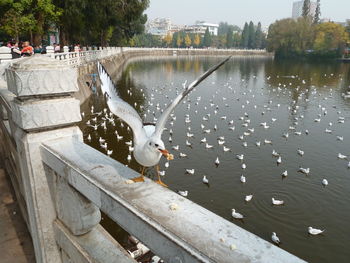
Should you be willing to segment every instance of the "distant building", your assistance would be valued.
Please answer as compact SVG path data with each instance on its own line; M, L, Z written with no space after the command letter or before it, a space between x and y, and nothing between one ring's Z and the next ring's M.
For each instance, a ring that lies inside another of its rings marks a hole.
M164 36L168 34L172 29L172 27L171 20L168 18L157 18L153 20L149 20L146 24L146 32L153 35L157 35Z
M204 35L207 29L209 30L209 33L216 36L218 33L218 29L219 25L217 24L211 23L207 23L202 21L198 21L194 24L196 25L185 26L184 29L185 32L197 34Z
M302 16L303 11L303 7L304 1L302 0L300 1L293 2L292 17L294 19L296 19ZM315 16L317 4L316 2L310 2L310 10L309 15L314 16Z

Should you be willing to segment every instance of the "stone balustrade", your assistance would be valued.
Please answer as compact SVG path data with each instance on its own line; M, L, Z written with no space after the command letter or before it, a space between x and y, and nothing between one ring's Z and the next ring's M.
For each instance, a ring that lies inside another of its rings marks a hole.
M83 143L82 133L75 123L81 121L79 103L73 96L77 91L77 69L66 63L67 58L57 60L56 53L45 56L34 56L16 60L6 71L6 82L0 80L0 127L5 135L1 141L8 150L6 157L6 169L14 186L17 198L20 202L21 211L28 225L33 241L37 262L69 263L92 262L137 262L100 226L101 210L123 228L138 239L168 263L200 262L304 262L285 251L165 188L148 179L143 183L127 183L130 178L137 176L136 172ZM87 51L83 60L96 59L118 52L117 48ZM119 52L139 52L132 49L123 50Z

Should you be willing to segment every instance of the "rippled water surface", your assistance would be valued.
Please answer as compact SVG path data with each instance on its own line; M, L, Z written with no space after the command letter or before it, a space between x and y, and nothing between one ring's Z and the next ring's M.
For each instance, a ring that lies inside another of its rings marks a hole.
M166 146L175 157L167 170L164 165L166 160L162 159L160 163L161 169L166 171L163 181L173 190L189 190L188 198L245 229L269 241L272 232L276 232L282 242L280 247L310 262L350 262L350 177L349 160L337 159L338 153L350 156L350 100L343 99L342 94L350 89L350 64L331 62L313 64L289 61L277 62L269 58L234 57L230 61L197 87L175 111L176 119L171 127L170 120L162 137ZM145 122L152 122L160 116L160 111L182 88L182 84L186 79L190 82L223 58L185 57L136 61L127 65L119 78L114 80L121 97L136 108ZM97 124L103 123L102 116L91 115L90 108L93 104L97 113L107 106L101 96L94 94L81 110L86 113L81 126L87 143L106 154L97 140L100 136L107 140L108 149L113 150L111 157L140 172L140 167L135 160L127 161L129 150L125 142L132 140L132 133L117 120L114 125L107 121L107 130L99 126L97 132L85 122L97 116ZM308 226L326 230L322 236L310 236L307 232ZM231 215L232 207L245 216L243 221L234 220ZM271 197L285 201L284 206L272 206ZM230 148L226 153L218 142L219 136L224 136L224 146ZM273 149L281 155L282 163L277 166L277 158L272 156ZM310 168L309 176L298 172L299 167ZM201 141L204 137L213 148L208 150ZM247 194L253 194L253 200L247 203L243 200ZM204 174L209 180L209 187L201 182ZM149 169L147 175L154 179L155 170ZM185 173L185 169L196 169L192 176ZM124 138L117 142L115 130ZM244 154L243 162L236 158L236 154ZM328 179L329 185L322 187L322 179ZM242 174L246 177L246 183L241 183L240 178ZM188 154L184 159L179 157L179 152ZM281 173L288 170L288 176L283 179ZM213 163L218 156L220 163L218 167ZM299 148L306 153L302 156L297 154ZM187 132L195 134L193 138L187 138ZM169 143L169 129L174 132ZM265 139L272 141L272 145L263 143ZM171 149L179 144L179 151ZM343 141L337 140L337 136L343 136ZM91 143L87 139L89 133L92 138ZM186 113L190 122L185 123ZM191 147L186 145L186 140L191 143ZM246 164L246 169L242 169L242 163ZM282 136L288 132L288 139ZM255 144L260 141L260 148ZM242 146L245 141L248 147ZM260 124L266 122L265 127Z

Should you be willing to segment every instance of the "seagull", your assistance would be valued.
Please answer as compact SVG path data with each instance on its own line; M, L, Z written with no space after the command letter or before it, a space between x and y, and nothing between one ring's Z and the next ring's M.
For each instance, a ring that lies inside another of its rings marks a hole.
M341 159L347 159L347 156L340 153L338 153L338 158Z
M240 180L242 183L246 183L246 177L243 175L241 175Z
M178 190L177 193L182 196L185 197L189 196L188 195L188 191L187 190L185 191Z
M252 200L253 196L252 194L250 195L245 196L245 201L248 202Z
M325 229L323 230L317 229L310 226L309 228L308 226L308 233L312 235L317 235L322 234L325 230Z
M195 169L186 169L186 173L189 174L193 175L195 171Z
M300 167L298 171L307 175L310 173L310 168L306 168Z
M297 152L300 156L303 156L304 155L304 151L300 149L298 149Z
M271 237L272 241L278 245L280 244L280 241L278 237L275 232L272 232L272 236Z
M207 179L206 175L204 175L202 181L204 184L209 184L209 180Z
M323 179L322 181L322 185L325 186L329 185L328 184L328 180L327 179Z
M282 177L287 177L288 175L288 171L286 170L282 173Z
M282 160L280 155L277 160L277 163L278 165L282 163Z
M179 155L181 158L187 157L187 154L183 153L180 152Z
M235 156L238 158L236 159L243 160L244 158L244 154L239 154Z
M283 205L284 203L284 201L283 200L279 200L272 198L272 204L275 205Z
M144 124L141 118L135 109L130 105L124 101L118 96L114 83L101 63L98 62L98 71L101 82L101 87L103 94L106 98L109 109L112 113L120 118L130 126L132 130L135 149L133 153L136 161L143 167L140 177L133 178L133 182L143 182L144 180L143 175L145 167L149 167L156 166L158 172L159 168L158 164L162 155L163 155L170 160L174 158L165 148L164 143L161 137L167 121L170 115L178 104L199 84L231 58L231 56L211 68L187 86L184 84L185 88L163 111L163 112L158 119L156 124ZM167 187L161 180L158 173L158 179L156 182L161 185Z
M232 209L232 217L236 219L242 219L245 217L243 215L235 211L235 209Z
M215 161L215 165L218 166L220 163L218 156Z

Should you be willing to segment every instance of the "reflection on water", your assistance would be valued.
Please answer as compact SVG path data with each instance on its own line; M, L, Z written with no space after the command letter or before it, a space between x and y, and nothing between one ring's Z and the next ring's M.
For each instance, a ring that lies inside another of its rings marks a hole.
M205 81L175 110L176 120L168 124L162 138L166 146L175 156L168 169L164 167L165 160L161 159L161 170L167 171L163 181L173 190L189 190L188 198L219 215L269 241L272 232L276 232L282 243L280 247L310 262L347 262L350 257L350 253L347 249L350 245L350 190L350 171L347 167L349 161L336 158L339 153L350 155L350 102L340 95L350 89L350 65L338 63L310 63L287 61L276 62L270 59L235 57ZM182 83L186 80L190 81L223 58L205 58L190 57L135 61L125 68L120 79L115 80L121 97L135 107L145 122L152 122L160 116L160 111L182 88ZM104 153L98 141L99 136L107 140L108 149L113 149L112 157L139 172L140 167L133 159L128 163L129 147L125 142L132 140L132 132L118 120L114 125L107 121L106 131L100 125L97 131L85 123L96 115L91 115L90 106L95 105L95 112L102 111L106 106L101 96L93 96L81 109L86 113L81 126L87 143ZM323 236L308 236L307 226L327 229ZM231 216L232 207L245 216L244 221L234 221ZM284 200L285 206L275 206L271 204L271 197ZM273 148L282 156L282 162L279 166L272 154ZM232 150L225 152L217 140L219 136L224 136L224 146ZM310 174L306 176L298 171L299 167L310 168ZM202 183L203 174L210 180L210 188ZM213 148L208 150L201 141L204 137ZM244 199L247 194L253 194L253 200L245 204ZM194 175L185 174L185 169L195 169ZM330 184L324 188L321 183L325 177ZM306 152L302 157L296 153L299 148ZM244 154L243 162L236 158L236 154ZM242 184L239 177L243 174L246 178L246 183ZM214 161L218 157L221 164L216 168ZM194 133L194 138L185 137L187 132ZM179 158L179 152L188 154L186 158ZM115 130L124 139L116 140ZM281 175L287 169L288 175L284 180ZM171 143L169 132L170 128L174 131ZM103 122L102 116L97 116L97 123ZM153 177L154 171L149 168L148 175ZM264 144L264 139L271 140L272 144ZM178 152L171 148L179 144ZM112 226L107 227L112 231L118 231ZM190 122L185 124L186 113ZM242 169L242 162L246 164L246 169ZM91 143L86 139L90 133ZM288 139L281 136L288 133ZM242 146L243 142L247 142L247 147ZM186 139L192 146L186 145ZM343 140L336 139L343 136Z

